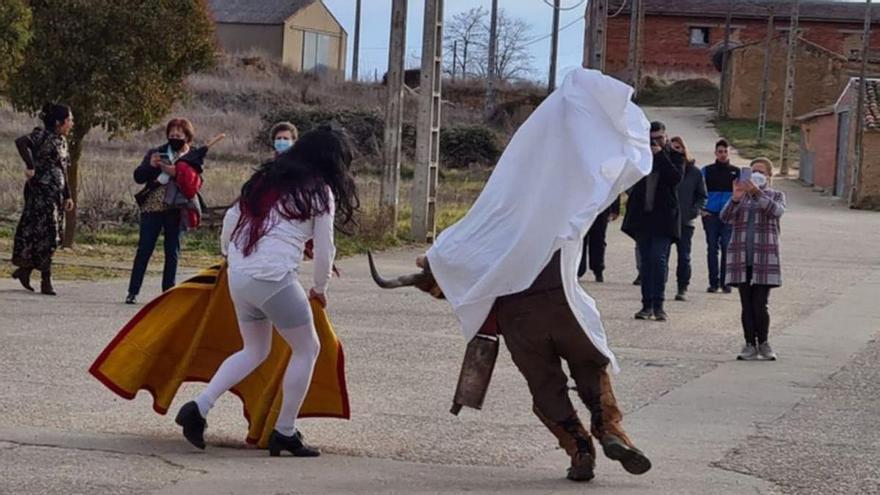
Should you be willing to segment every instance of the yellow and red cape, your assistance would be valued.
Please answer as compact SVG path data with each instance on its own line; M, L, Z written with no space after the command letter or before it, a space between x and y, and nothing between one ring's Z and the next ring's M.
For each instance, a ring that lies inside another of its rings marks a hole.
M241 349L242 342L228 288L226 265L222 264L206 269L151 301L128 322L90 367L89 372L116 394L131 401L142 388L153 395L153 409L160 414L165 414L182 382L199 381L207 383L227 357ZM290 348L277 332L273 332L272 349L267 359L246 378L231 389L242 401L244 415L249 424L247 441L265 447L281 407L283 376L291 355ZM321 346L309 390L298 417L325 417L349 419L350 413L345 378L343 349L323 308L316 301L310 301Z

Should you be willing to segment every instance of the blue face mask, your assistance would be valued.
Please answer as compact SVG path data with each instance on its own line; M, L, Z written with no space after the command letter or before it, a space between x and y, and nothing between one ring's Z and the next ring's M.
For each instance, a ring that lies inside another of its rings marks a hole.
M278 153L282 153L292 147L293 143L292 141L285 139L276 139L274 142L274 148Z

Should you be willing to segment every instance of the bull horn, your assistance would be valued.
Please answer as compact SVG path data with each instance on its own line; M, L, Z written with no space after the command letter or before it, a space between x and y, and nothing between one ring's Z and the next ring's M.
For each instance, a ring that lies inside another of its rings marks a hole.
M387 289L402 288L400 287L414 286L425 278L426 274L424 272L405 275L398 277L395 279L385 279L381 277L375 265L372 253L368 251L368 258L371 275L373 279L379 287Z

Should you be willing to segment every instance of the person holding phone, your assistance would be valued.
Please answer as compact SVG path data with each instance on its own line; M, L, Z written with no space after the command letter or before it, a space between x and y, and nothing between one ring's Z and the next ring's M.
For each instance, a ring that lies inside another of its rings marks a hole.
M126 304L135 304L151 257L160 233L164 233L163 245L165 258L162 281L162 291L167 290L175 285L181 238L181 208L167 204L165 200L168 185L178 173L174 164L181 156L189 152L195 133L194 127L190 121L184 118L173 118L166 124L166 133L167 143L148 151L134 173L135 183L144 185L143 189L135 195L140 211L140 226L137 252L133 264L127 296L125 300Z
M715 144L715 162L704 167L702 171L706 186L708 196L706 205L701 214L707 245L707 257L709 280L707 292L716 294L720 290L726 293L731 293L732 289L724 284L726 273L727 252L732 232L731 227L720 220L720 212L732 196L734 179L739 178L740 169L732 165L729 158L729 145L726 140L722 139Z
M732 185L732 196L720 213L720 219L731 226L732 235L727 254L726 285L738 287L741 303L741 318L745 341L737 360L752 360L757 359L776 360L777 356L768 341L770 320L768 305L769 293L772 288L781 286L780 241L780 219L786 210L785 194L771 188L773 165L768 158L758 158L752 161L749 168L743 170L739 177Z
M635 314L635 319L666 321L668 316L664 309L665 287L668 271L668 259L671 243L679 238L681 232L678 187L683 177L685 158L683 154L666 146L665 127L662 122L652 122L651 127L651 148L653 155L652 172L633 186L628 201L622 230L637 242L640 265L642 309Z

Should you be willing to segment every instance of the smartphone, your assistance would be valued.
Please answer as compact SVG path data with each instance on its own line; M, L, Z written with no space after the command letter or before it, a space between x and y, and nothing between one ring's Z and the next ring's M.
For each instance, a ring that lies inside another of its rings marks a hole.
M750 182L752 171L751 167L742 167L740 172L739 181L739 182L744 183Z

